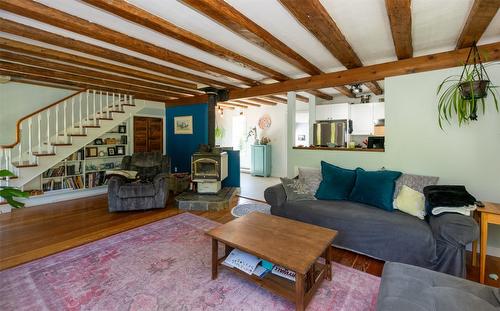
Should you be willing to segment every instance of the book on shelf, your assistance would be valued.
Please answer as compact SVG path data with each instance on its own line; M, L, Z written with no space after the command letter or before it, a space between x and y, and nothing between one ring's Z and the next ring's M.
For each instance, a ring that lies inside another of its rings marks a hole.
M64 182L65 188L78 189L83 189L84 187L84 185L83 180L81 176L75 176L71 177L65 178Z
M44 172L42 176L44 178L56 177L60 177L65 175L65 167L66 166L62 165L61 166L53 168L51 168Z
M105 185L107 184L107 181L105 177L105 173L106 172L102 171L101 172L97 172L87 173L86 176L86 187L89 188Z
M62 181L50 180L49 181L42 183L42 189L45 193L45 191L49 191L58 190L63 188L63 184Z

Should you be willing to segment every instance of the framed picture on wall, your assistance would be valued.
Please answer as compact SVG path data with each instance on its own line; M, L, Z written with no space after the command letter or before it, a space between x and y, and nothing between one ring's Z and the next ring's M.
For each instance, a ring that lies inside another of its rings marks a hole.
M86 150L86 157L97 157L98 155L98 148L96 147L87 147Z
M118 128L118 133L126 133L126 125L119 125Z
M116 155L125 155L125 146L117 146L116 149Z
M113 147L108 147L107 150L108 156L113 156L117 153L115 153L115 148Z
M177 117L174 117L174 134L193 134L193 117L191 116L181 116Z

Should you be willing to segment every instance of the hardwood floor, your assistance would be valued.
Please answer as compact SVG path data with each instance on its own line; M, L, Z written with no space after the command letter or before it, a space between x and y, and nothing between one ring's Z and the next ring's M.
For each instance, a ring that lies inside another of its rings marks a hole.
M108 212L106 195L92 197L50 204L17 210L10 213L0 215L0 270L12 267L93 241L181 213L175 206L172 195L166 209L148 211L113 213ZM344 250L335 248L333 252L333 261L377 276L381 275L384 262L369 257ZM198 215L222 223L228 222L233 219L229 209L215 212L192 212ZM500 273L500 258L487 256L487 273ZM468 279L478 281L479 277L479 268L468 265ZM500 287L500 282L487 279L487 284ZM239 203L247 203L254 201L239 197ZM470 264L470 253L468 260Z

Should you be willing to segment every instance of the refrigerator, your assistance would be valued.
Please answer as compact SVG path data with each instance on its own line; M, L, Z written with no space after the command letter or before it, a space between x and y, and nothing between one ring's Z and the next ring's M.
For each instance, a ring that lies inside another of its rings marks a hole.
M313 125L313 146L334 147L345 147L348 128L348 124L347 120L334 120L332 121L322 121L318 122Z

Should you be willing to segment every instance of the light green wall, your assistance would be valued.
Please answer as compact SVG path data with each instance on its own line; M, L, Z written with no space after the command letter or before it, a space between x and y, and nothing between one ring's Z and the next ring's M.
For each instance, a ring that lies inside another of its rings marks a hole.
M15 139L15 127L17 120L32 112L48 105L71 94L77 92L75 91L22 83L11 82L0 85L0 144L7 144L12 143Z
M348 168L362 167L366 169L377 169L384 167L410 173L439 176L441 184L464 184L478 200L500 202L500 115L494 110L491 97L487 99L488 107L486 116L480 114L479 121L461 128L454 124L447 126L443 132L438 126L437 119L436 88L443 79L450 75L460 73L460 68L443 70L395 77L385 79L386 141L386 153L293 150L289 148L288 161L288 176L295 174L297 166L319 167L321 159ZM489 245L500 249L500 225L490 230ZM500 66L491 66L489 72L491 80L496 85L500 85Z

